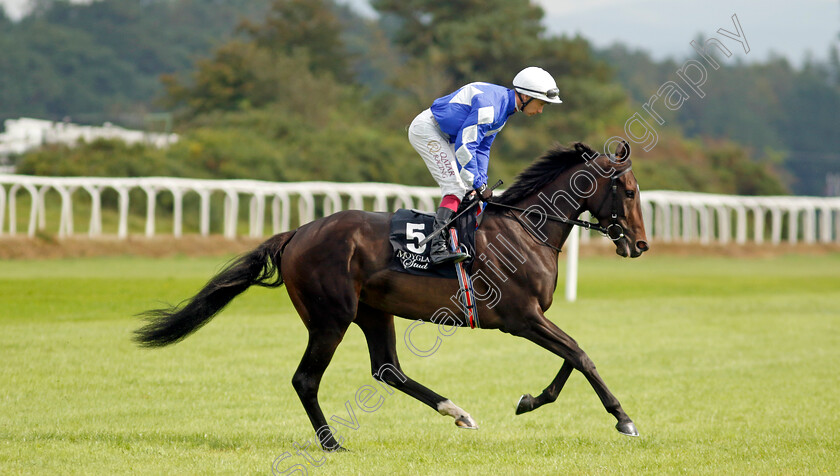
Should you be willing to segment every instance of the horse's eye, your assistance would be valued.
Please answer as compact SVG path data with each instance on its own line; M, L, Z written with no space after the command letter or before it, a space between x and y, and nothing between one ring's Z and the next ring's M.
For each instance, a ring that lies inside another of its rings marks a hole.
M631 190L626 190L625 195L626 193L627 198L633 199L635 196L635 191Z

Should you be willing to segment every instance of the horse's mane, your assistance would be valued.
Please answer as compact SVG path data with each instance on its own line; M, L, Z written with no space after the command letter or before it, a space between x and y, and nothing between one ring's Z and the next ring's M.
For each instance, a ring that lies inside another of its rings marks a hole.
M599 155L586 144L578 142L571 147L565 147L561 145L556 145L542 156L534 161L531 165L518 175L513 185L507 188L505 192L493 201L503 204L512 205L536 193L545 186L553 181L572 166L586 162L585 154L590 157Z

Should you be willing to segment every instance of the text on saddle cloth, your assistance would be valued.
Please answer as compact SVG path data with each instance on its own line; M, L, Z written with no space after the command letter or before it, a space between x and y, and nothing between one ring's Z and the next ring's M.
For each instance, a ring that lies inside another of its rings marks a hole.
M399 209L392 218L389 237L393 250L390 269L415 275L438 277L453 279L457 278L455 269L451 265L433 266L430 259L431 246L429 244L417 245L433 231L434 215L413 209ZM472 257L463 262L466 271L471 272L473 260L475 253L475 232L480 209L475 212L466 213L459 218L455 225L458 234L460 249Z

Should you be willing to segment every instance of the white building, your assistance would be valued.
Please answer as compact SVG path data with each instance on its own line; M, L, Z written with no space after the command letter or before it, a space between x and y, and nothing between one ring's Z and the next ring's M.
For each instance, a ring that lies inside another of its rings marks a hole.
M178 136L174 134L151 133L142 131L125 129L107 122L100 127L28 118L5 120L5 132L0 133L0 157L7 157L13 154L21 154L46 144L64 144L72 146L81 141L89 142L99 139L119 139L128 144L143 143L160 148L164 148L178 141Z

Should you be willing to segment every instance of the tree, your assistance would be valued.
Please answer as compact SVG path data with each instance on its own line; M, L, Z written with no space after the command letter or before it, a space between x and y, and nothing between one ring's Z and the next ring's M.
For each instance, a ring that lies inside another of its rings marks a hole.
M545 28L540 24L544 14L541 8L532 4L529 0L372 0L371 5L382 14L395 42L411 57L428 60L436 67L440 68L458 84L479 80L507 84L513 79L511 73L529 65L529 61L540 48L540 38Z
M345 79L350 77L346 49L341 38L342 27L334 11L335 5L329 0L274 0L264 20L260 24L247 20L240 25L239 30L245 32L255 42L258 47L292 56L303 53L309 60L309 69L315 73L331 73L337 78Z
M82 4L48 0L38 0L32 14L15 24L0 16L0 84L0 119L30 115L54 120L69 116L79 122L98 123L108 120L136 127L143 123L128 124L113 115L114 111L143 112L153 108L153 101L162 90L158 75L189 70L196 58L207 55L212 47L228 39L241 18L254 16L267 10L269 0L154 0L103 0Z
M257 78L258 68L264 68L270 60L266 52L258 50L253 44L234 41L224 45L217 49L212 59L201 59L196 64L196 70L192 76L193 80L191 85L180 84L175 75L163 75L161 79L166 88L167 94L164 104L169 107L185 106L187 110L186 114L192 116L217 110L234 110L264 105L267 100L258 93L266 88Z
M288 114L299 115L317 123L323 123L342 95L342 87L329 75L318 75L308 69L308 58L300 52L294 57L275 53L252 42L233 41L218 48L212 58L198 61L196 70L187 84L183 84L174 76L163 76L167 92L165 103L168 107L183 106L182 117L192 118L214 112L260 109L272 104L282 106Z
M328 0L274 0L264 22L258 24L250 21L244 22L237 28L248 37L241 40L233 40L217 48L212 58L198 61L191 79L182 83L177 76L167 75L162 78L168 94L163 103L170 107L185 106L183 113L186 118L214 111L231 111L265 107L269 104L284 104L290 112L306 115L319 115L322 123L341 93L342 85L351 84L345 49L340 38L341 26Z

